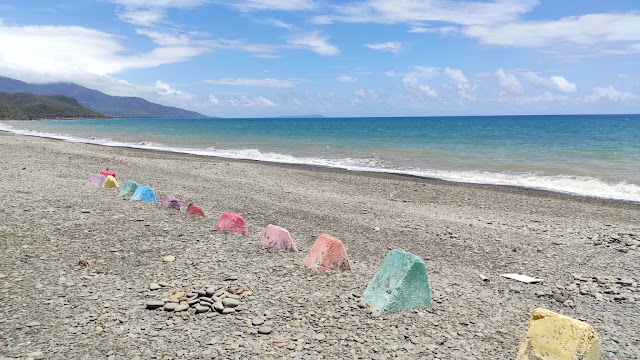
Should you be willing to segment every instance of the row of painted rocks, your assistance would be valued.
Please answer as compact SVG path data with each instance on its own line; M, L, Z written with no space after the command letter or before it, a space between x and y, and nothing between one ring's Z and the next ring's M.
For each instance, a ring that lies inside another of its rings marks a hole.
M543 309L535 309L529 322L525 336L517 355L517 360L563 359L572 360L593 360L600 358L600 340L592 327L586 323ZM366 305L381 312L398 311L432 307L430 289L425 263L421 258L414 254L394 249L389 252L368 284L361 298ZM194 308L196 313L218 312L224 314L237 312L240 302L240 296L222 289L211 287L186 294L182 292L175 293L167 298L148 301L145 306L150 309L162 308L166 311L179 312ZM317 238L304 261L304 266L317 271L347 271L351 269L344 244L338 238L324 234ZM269 224L260 242L265 245L290 251L298 251L287 229ZM249 236L244 220L241 216L233 213L223 213L216 228ZM163 207L180 210L179 201L168 194L162 202ZM206 217L200 208L190 205L187 212L194 215ZM127 187L126 193L131 191L133 181L128 180L121 192ZM151 284L151 290L159 289L161 285ZM629 285L627 280L623 285L638 286L632 281ZM144 193L154 192L145 186ZM139 184L133 192L132 200L138 190ZM270 333L271 329L264 329L263 333ZM150 198L149 194L141 198Z

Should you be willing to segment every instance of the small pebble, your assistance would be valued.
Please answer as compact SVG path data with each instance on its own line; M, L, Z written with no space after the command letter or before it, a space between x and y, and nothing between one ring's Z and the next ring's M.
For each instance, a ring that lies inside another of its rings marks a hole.
M259 334L270 334L272 332L272 328L269 326L263 326L259 328L258 331Z
M176 257L172 255L167 255L169 256L166 256L162 258L163 262L167 262L167 263L175 261Z

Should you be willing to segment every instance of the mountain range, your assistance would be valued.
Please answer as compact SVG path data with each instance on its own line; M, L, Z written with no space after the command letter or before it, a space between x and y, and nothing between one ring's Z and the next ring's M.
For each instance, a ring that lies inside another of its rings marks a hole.
M83 118L104 118L104 115L81 106L76 99L62 95L40 95L21 93L10 93L0 92L0 119L23 120L39 119L46 118L50 119Z
M131 97L111 96L95 90L71 83L31 84L22 81L0 76L0 92L13 93L26 93L40 95L63 95L71 97L77 100L79 104L91 110L105 115L109 117L126 118L209 118L209 117L199 113L178 108L156 104L137 97Z

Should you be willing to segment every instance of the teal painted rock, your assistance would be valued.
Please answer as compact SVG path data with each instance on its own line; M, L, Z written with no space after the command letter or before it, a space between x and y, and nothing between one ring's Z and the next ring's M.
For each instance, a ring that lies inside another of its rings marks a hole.
M372 308L384 312L388 312L432 307L430 289L425 264L419 257L413 254L394 249L387 255L369 283L362 296L362 300Z
M121 196L129 194L134 194L136 190L139 185L138 183L132 180L128 179L124 184L120 192L119 191L119 196Z

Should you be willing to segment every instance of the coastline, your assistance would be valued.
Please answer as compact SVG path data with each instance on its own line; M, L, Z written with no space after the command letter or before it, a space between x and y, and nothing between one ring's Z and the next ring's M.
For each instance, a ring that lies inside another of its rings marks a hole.
M38 350L53 357L75 357L83 352L95 358L107 358L110 351L117 358L150 357L146 350L173 357L188 346L187 358L241 354L274 359L297 352L302 356L334 358L352 357L476 358L513 359L534 307L542 307L590 322L602 339L603 359L631 359L639 354L635 331L640 325L640 287L619 285L621 278L640 282L640 203L585 197L510 186L461 183L413 176L182 154L148 150L100 146L0 133L3 178L0 241L4 251L0 264L5 283L2 312L0 354L11 357ZM377 318L357 306L360 295L390 247L412 252L425 260L435 301L433 309L385 314ZM172 288L186 290L211 282L225 285L227 274L237 274L238 282L253 289L245 310L234 316L207 317L195 314L186 319L160 311L144 310L144 301L157 294L147 288L150 282L167 281ZM111 190L85 187L87 175L107 168L115 171L121 184L129 178L153 187L159 200L167 194L200 206L209 217L199 219L148 204L124 201ZM348 273L315 273L303 267L301 261L317 236L326 232L344 241L354 270ZM269 222L288 229L301 252L290 254L263 247L258 240ZM251 236L243 238L214 230L217 219L226 210L245 216ZM581 292L582 284L598 283L581 279L612 278L608 286L626 297L618 301L602 287L603 300ZM250 334L246 320L258 316L271 320L274 331L269 335ZM545 279L542 284L523 285L497 276L511 271ZM563 303L552 298L561 288L569 294ZM177 256L176 263L164 264L160 258L168 253ZM178 330L202 335L172 339ZM22 325L34 319L42 325L35 329ZM25 299L33 299L28 312L22 312ZM489 283L479 280L479 273L491 278ZM89 267L77 266L78 260L87 260ZM96 335L96 325L104 330Z

